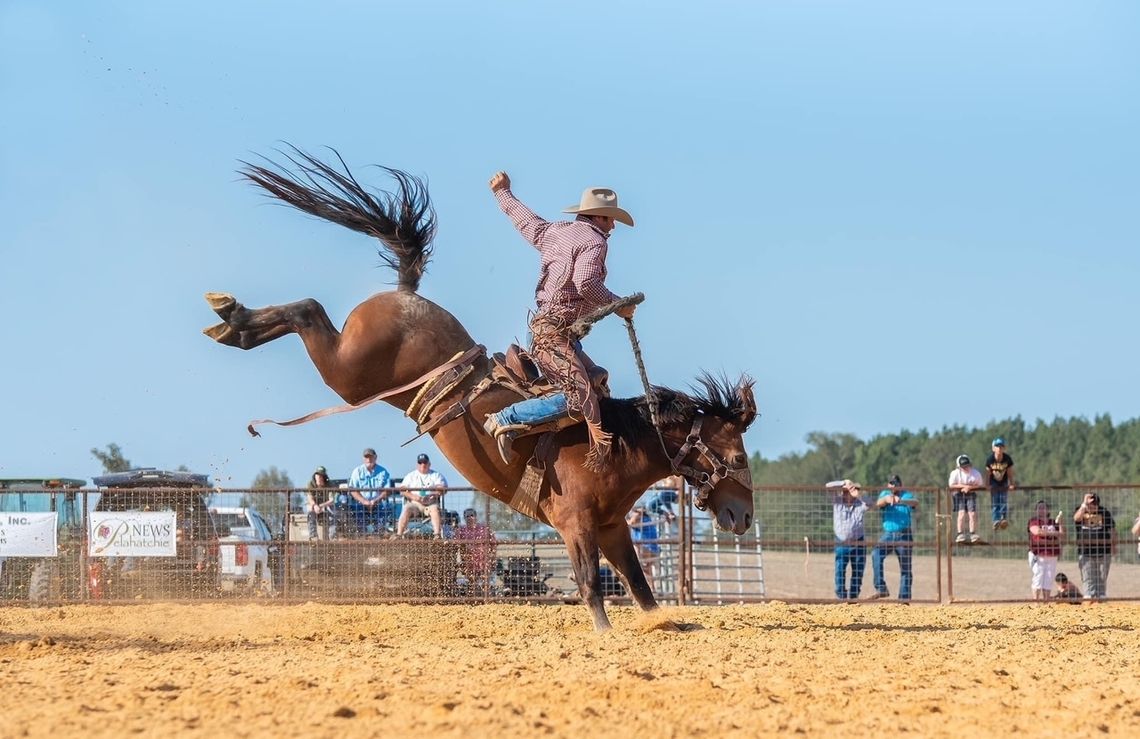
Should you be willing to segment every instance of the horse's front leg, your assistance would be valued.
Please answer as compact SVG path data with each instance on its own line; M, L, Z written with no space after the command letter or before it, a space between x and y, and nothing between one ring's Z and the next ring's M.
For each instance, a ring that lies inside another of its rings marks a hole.
M598 534L601 551L625 582L634 600L642 610L649 611L658 608L654 593L648 582L632 541L630 529L624 522L603 527Z
M566 544L571 565L580 594L592 614L596 631L610 630L611 624L605 612L601 589L599 566L598 541L592 524L579 518L570 525L558 528Z

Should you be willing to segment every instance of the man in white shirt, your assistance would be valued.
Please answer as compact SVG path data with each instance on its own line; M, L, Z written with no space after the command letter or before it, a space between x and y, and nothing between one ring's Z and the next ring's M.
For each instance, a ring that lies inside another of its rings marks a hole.
M430 468L430 460L427 454L422 453L418 455L416 469L406 474L397 486L405 491L403 494L406 500L397 525L397 536L404 536L412 511L428 515L431 521L435 539L442 539L442 522L440 510L440 504L443 492L447 489L447 483L443 475Z
M948 486L953 493L953 510L957 515L957 532L956 543L977 543L982 541L977 533L977 491L983 488L984 483L982 475L977 469L973 468L969 456L962 454L957 457L957 467L950 474ZM968 517L969 531L968 537L962 528Z

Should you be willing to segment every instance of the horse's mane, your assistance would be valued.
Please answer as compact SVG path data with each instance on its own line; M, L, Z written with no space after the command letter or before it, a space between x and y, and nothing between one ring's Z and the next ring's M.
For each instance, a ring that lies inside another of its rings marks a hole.
M691 423L698 412L728 421L739 420L755 410L748 407L737 391L737 386L724 377L718 378L706 373L698 378L692 394L658 386L653 387L658 418L662 426ZM649 405L645 396L626 399L602 398L600 404L603 428L623 443L614 448L631 448L643 438L654 433ZM741 386L750 387L752 382L746 377Z
M277 150L292 166L265 159L269 166L261 166L242 161L241 175L283 202L307 213L379 239L385 246L378 251L381 259L398 273L398 289L415 292L431 255L436 226L436 215L424 181L403 171L381 166L397 183L396 192L380 191L373 194L358 183L337 151L330 147L341 167L330 165L287 143L288 151Z

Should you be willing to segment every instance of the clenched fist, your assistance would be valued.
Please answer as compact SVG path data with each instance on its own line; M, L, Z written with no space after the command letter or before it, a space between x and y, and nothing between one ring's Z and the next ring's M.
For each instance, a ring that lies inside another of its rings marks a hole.
M499 171L489 180L489 185L492 192L497 192L501 190L510 188L510 179L506 172Z

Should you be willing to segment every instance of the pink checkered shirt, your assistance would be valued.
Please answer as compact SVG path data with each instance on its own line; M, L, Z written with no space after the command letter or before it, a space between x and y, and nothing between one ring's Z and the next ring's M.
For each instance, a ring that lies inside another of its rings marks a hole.
M606 234L586 220L550 222L540 217L522 203L507 189L500 189L495 194L500 207L527 241L536 247L540 254L540 274L535 293L538 315L572 322L584 313L618 299L605 285L607 246Z

